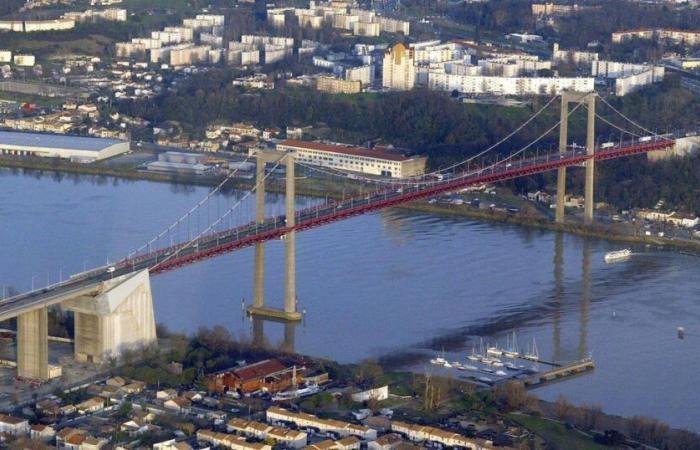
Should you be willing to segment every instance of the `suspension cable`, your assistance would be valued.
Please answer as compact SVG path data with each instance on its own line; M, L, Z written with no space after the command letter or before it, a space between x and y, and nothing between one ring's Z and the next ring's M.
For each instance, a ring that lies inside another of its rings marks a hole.
M624 119L643 131L654 136L658 136L658 134L644 127L633 120L618 110L602 97L599 97L601 101Z
M348 174L344 172L334 173L311 166L299 162L298 164L315 171L337 177L348 179L358 179L370 182L380 183L390 185L410 185L415 186L434 183L434 181L419 181L411 182L400 180L377 180L352 174ZM477 174L494 167L501 163L506 162L530 148L559 126L562 123L561 118L558 122L534 140L513 154L492 164L478 170L470 172L467 172L454 179L459 180ZM568 112L567 119L584 103L579 101L575 107ZM455 165L455 167L466 162L467 160ZM487 151L484 151L479 154L482 155ZM332 170L339 170L334 168L329 168ZM426 174L422 176L427 176L430 174ZM472 161L474 158L470 158Z
M169 255L163 260L155 264L154 266L149 268L150 271L154 270L164 263L168 261L175 256L179 255L184 250L190 247L203 236L210 232L213 228L219 224L241 204L257 190L257 182L254 187L250 190L242 197L230 208L221 216L204 230ZM287 158L288 154L286 154L277 161L273 167L263 178L263 182L270 176L271 176L280 164Z
M149 247L168 233L185 220L189 218L192 214L212 197L218 193L223 187L250 159L252 155L248 155L240 165L233 171L226 176L221 182L193 207L169 226L165 228L159 233L140 247L129 253L128 258L131 258Z
M407 185L417 185L431 183L424 181L415 181L413 182L405 180L420 180L427 177L440 174L449 171L465 164L469 163L491 151L505 142L523 129L544 112L559 96L552 96L541 108L515 129L497 142L480 152L450 166L417 176L407 177L400 178L396 180L390 180L374 179L356 175L355 174L351 177L341 171L337 174L322 170L316 167L309 166L301 162L297 163L303 166L315 171L333 176L341 176L345 178L364 180L370 183L378 184ZM333 170L339 170L334 168L327 168Z
M614 128L623 133L628 134L634 137L642 137L642 135L632 132L621 127L613 123L607 119L597 113L596 112L595 116L602 121L608 125Z

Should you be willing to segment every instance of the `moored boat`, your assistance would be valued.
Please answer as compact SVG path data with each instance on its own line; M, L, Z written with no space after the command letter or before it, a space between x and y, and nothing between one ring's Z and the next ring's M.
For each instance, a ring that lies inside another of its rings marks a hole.
M621 250L609 252L605 254L604 259L606 263L610 263L627 259L633 254L629 248Z

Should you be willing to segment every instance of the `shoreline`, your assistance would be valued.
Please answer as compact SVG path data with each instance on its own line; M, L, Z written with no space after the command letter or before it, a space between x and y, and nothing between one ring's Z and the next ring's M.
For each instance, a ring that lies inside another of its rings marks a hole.
M651 245L659 247L670 248L700 254L700 242L670 239L652 236L636 236L622 233L607 226L598 224L588 225L572 222L560 224L544 219L536 218L530 218L491 211L482 211L462 207L457 209L451 205L433 205L425 203L412 202L407 204L394 206L394 208L453 217L464 217L488 222L515 225L536 229L564 233L616 242L640 245Z
M401 210L446 216L468 218L486 222L499 223L549 231L566 233L580 236L636 245L651 245L700 254L700 241L677 240L652 236L638 236L622 233L606 225L595 224L590 226L571 222L562 224L558 224L546 219L522 216L492 211L476 210L463 206L430 204L424 201L416 201L393 206ZM23 160L0 158L0 168L20 170L109 177L165 183L210 187L217 186L222 180L222 176L207 176L153 173L129 169L51 161ZM325 180L303 179L297 183L296 191L298 195L320 198L342 198L339 183L329 183ZM227 181L224 189L250 189L255 185L250 180L234 180ZM273 193L284 193L284 181L274 180L267 183L266 190ZM354 183L345 186L349 192L359 187Z

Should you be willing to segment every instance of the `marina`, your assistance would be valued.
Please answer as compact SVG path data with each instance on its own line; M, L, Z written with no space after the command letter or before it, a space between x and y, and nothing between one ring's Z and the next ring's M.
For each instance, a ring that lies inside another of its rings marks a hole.
M544 383L554 380L558 380L592 370L594 366L593 360L589 358L565 364L557 363L540 358L535 338L522 354L517 349L516 332L512 332L512 338L508 335L505 349L495 345L484 346L483 338L480 338L479 353L473 345L471 353L465 357L465 363L458 361L447 361L444 351L439 356L430 360L429 364L451 370L455 369L466 373L458 377L482 385L492 386L510 380L521 380L529 387L536 387ZM540 369L540 364L548 369L543 373Z

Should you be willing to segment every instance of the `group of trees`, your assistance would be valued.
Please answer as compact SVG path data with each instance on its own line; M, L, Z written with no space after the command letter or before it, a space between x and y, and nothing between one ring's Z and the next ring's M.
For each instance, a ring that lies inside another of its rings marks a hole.
M563 397L560 396L552 406L554 415L560 420L587 431L594 431L607 430L604 435L596 439L602 442L619 445L624 438L623 433L632 439L646 445L671 450L683 450L693 448L700 448L700 436L687 431L672 429L667 425L654 418L635 416L628 418L606 416L598 405L591 405L575 406ZM619 442L609 442L613 440Z
M439 165L475 152L507 134L531 114L533 109L504 109L488 106L466 106L452 99L448 94L421 89L377 95L373 94L349 96L325 94L306 89L279 89L267 92L250 93L231 85L231 74L225 70L215 71L194 77L176 93L167 94L153 101L125 102L119 107L122 113L143 117L153 122L176 121L195 133L214 121L250 121L262 127L325 124L339 136L359 144L377 139L430 156L432 165ZM543 127L533 126L526 129L510 144L514 147L533 139ZM555 112L534 123L536 125L554 117ZM537 100L533 108L541 106Z
M231 85L233 72L221 69L194 76L176 93L168 93L152 101L132 101L119 103L120 112L145 118L156 123L175 121L192 134L202 133L206 126L217 121L233 122L248 121L261 127L297 125L323 125L331 129L331 138L359 144L374 140L381 140L429 156L429 165L433 168L443 167L476 153L502 138L522 123L542 105L543 99L534 99L530 108L511 108L461 104L446 93L417 89L412 91L348 96L323 94L312 90L288 88L252 93ZM620 208L651 206L662 198L672 206L691 212L700 212L697 192L700 159L687 158L653 164L640 157L602 164L597 176L598 198ZM695 118L700 117L700 101L679 87L678 79L671 76L665 82L628 96L606 100L636 122L658 133L696 127ZM491 160L520 148L532 141L558 120L558 107L554 106L490 155ZM580 144L585 142L585 113L571 115L569 132L572 140ZM599 113L619 126L642 135L649 133L624 120L601 102L598 107ZM598 121L596 130L600 143L630 138L602 121ZM513 183L517 191L548 187L552 182L552 177L547 175ZM556 131L543 139L532 151L550 149L556 147ZM583 180L573 175L572 188L577 189Z
M595 41L604 42L610 42L612 33L617 31L642 28L671 28L692 30L697 29L697 25L700 21L700 11L689 8L679 8L667 5L652 5L623 0L619 0L611 2L598 2L593 8L571 16L560 19L557 34L563 47L583 47L589 42Z

